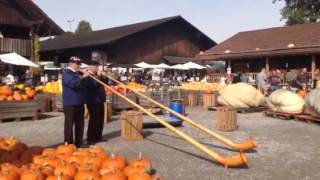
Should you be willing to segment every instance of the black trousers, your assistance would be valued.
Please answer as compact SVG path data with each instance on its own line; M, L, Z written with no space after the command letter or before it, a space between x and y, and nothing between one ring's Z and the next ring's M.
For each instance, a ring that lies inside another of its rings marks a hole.
M87 104L87 107L90 119L89 120L88 128L87 133L87 140L90 142L98 142L102 140L102 135L104 123L104 103L98 103L94 104Z
M65 106L63 107L64 111L65 119L64 134L65 142L68 142L68 144L74 144L78 147L80 147L82 143L82 141L84 130L84 106L82 105L78 105L80 106ZM75 127L75 137L74 139L73 136L73 127Z

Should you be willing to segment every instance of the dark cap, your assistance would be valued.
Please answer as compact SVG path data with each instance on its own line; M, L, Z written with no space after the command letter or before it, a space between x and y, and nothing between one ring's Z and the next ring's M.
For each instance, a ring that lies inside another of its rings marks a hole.
M99 62L95 61L90 61L86 63L88 64L86 65L98 66L99 64Z
M70 57L69 62L72 63L73 62L74 63L81 64L82 63L81 59L75 56L71 56L73 57Z

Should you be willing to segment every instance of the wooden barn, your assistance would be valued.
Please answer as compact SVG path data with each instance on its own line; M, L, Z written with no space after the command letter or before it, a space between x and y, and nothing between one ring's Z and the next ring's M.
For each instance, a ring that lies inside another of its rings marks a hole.
M70 56L77 56L85 60L97 60L103 62L121 64L131 64L143 61L154 64L164 62L171 63L164 56L186 58L192 58L200 52L208 49L217 44L203 33L179 15L172 17L139 23L117 27L85 33L78 34L57 36L53 39L48 40L41 43L41 60L46 61L54 61L58 63L66 62Z
M287 71L291 69L297 69L307 67L309 71L314 72L315 69L320 67L320 23L312 23L308 24L289 26L242 32L235 35L218 45L208 50L198 58L203 60L218 61L225 61L232 70L232 72L253 72L251 73L259 72L261 68L266 68L267 72L271 69L278 69Z
M43 12L32 0L0 0L0 54L14 52L31 59L33 59L33 49L34 39L36 35L41 36L39 37L61 34L65 32ZM0 72L5 72L8 66L4 64L0 64Z

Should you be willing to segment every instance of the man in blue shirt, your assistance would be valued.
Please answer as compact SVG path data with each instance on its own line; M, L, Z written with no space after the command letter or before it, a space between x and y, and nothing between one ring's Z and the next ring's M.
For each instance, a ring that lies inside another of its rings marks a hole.
M104 86L95 80L91 78L88 80L87 89L87 105L89 116L90 117L88 126L87 135L87 144L90 145L94 144L102 140L102 135L104 123L104 104L106 100L105 89L104 91ZM102 70L99 70L98 67L99 63L95 61L92 61L88 63L90 73L96 75L100 80L104 82L108 82L108 80L102 76Z
M82 146L82 142L84 127L84 108L86 93L86 82L88 79L89 73L85 71L80 70L81 60L76 57L71 57L69 61L69 65L63 72L62 76L62 80L63 94L62 93L63 101L63 108L65 117L64 134L64 141L70 144L74 144L78 147ZM73 126L75 126L75 140L74 142L73 135Z

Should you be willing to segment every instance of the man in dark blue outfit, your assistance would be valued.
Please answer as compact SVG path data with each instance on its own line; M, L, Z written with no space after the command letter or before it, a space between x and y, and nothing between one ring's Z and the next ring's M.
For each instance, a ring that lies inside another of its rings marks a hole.
M84 107L86 95L86 82L88 79L89 73L84 71L80 71L81 60L76 57L71 57L69 62L69 66L65 69L62 76L63 96L63 108L65 117L64 134L64 141L70 144L74 144L78 147L82 146L82 142L84 127ZM73 124L75 127L75 142L73 139Z
M104 104L106 100L106 97L104 88L101 84L94 80L95 79L90 78L88 81L87 92L87 105L89 116L90 117L89 122L87 134L87 140L88 145L94 144L102 140L102 134L104 123ZM89 71L93 74L97 76L101 81L106 82L107 82L107 79L103 78L102 73L102 71L98 69L98 67L99 63L95 61L88 62L89 66Z

